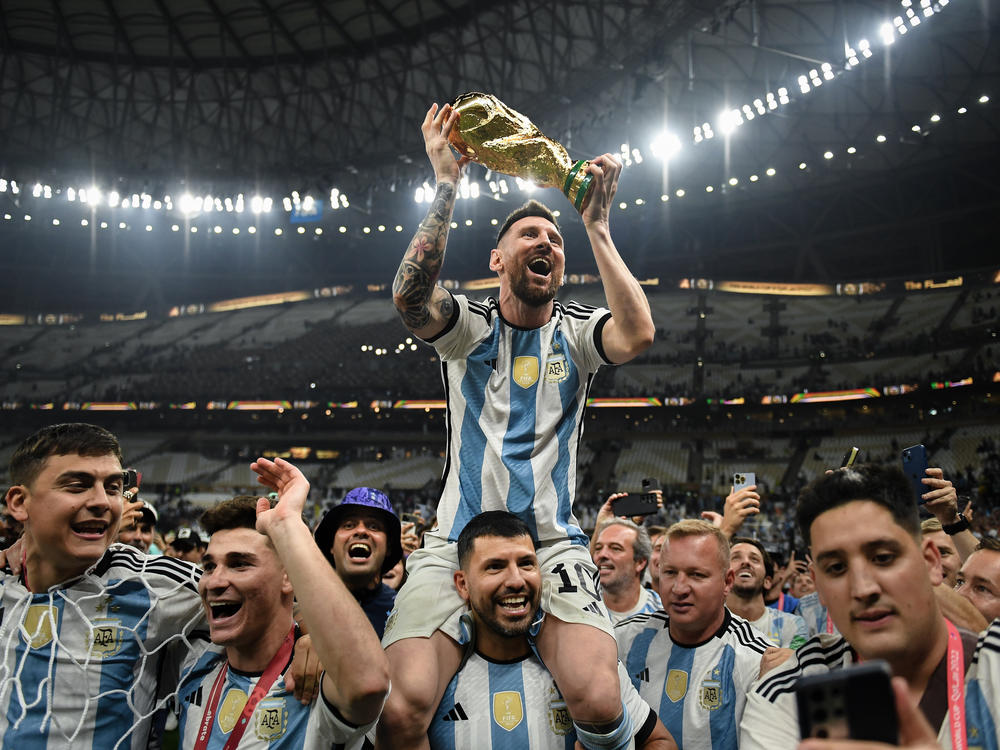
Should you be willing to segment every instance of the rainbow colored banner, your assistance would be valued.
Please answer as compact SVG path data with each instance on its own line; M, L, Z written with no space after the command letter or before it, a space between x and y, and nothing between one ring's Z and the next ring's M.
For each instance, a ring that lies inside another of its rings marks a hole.
M620 408L641 407L657 407L663 405L661 399L654 397L637 397L635 398L588 398L586 404L589 407L616 407Z
M393 403L392 408L397 409L415 409L419 410L436 409L445 409L447 405L445 400L398 400Z
M128 411L137 410L137 406L136 402L85 402L80 407L81 410L94 411Z
M969 377L955 381L936 381L931 383L931 388L936 390L939 389L952 388L973 385L973 377Z
M880 393L875 388L867 387L868 388L846 390L819 392L808 392L798 393L792 396L790 400L791 403L812 403L844 401L880 397Z

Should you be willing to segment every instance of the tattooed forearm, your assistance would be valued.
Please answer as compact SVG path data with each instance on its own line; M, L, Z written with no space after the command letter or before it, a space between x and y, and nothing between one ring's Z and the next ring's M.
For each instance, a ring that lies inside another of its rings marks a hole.
M455 200L455 186L450 183L439 183L434 200L426 217L419 227L405 253L393 283L393 295L394 303L407 327L413 330L421 329L430 322L432 314L429 305L443 261L450 220Z

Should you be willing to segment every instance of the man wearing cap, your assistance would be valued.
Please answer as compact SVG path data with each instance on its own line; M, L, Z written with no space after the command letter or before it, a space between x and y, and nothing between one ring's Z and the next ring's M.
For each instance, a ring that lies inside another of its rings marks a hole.
M156 548L153 542L158 515L153 504L145 502L139 512L139 518L134 524L122 527L119 532L118 539L120 543L130 545L147 554L156 555L162 554L162 551Z
M172 557L200 565L202 557L205 551L207 544L199 533L197 529L185 526L178 529L174 538L170 545L173 554L168 553Z
M530 201L507 216L489 253L489 268L499 276L497 297L478 302L437 285L465 157L456 161L447 140L459 117L450 105L430 107L420 127L437 184L430 209L411 240L393 282L393 301L407 329L435 348L442 367L448 401L448 451L436 526L425 535L424 547L407 558L407 583L401 590L383 640L390 661L393 686L378 733L384 748L427 747L426 733L436 707L461 661L463 636L458 622L465 607L452 581L458 566L456 541L467 521L487 510L509 510L526 523L540 549L539 560L544 581L541 608L545 616L532 633L541 658L556 680L576 727L578 740L587 750L618 750L631 740L630 716L623 709L618 682L617 649L585 534L572 510L586 396L601 365L626 363L651 346L655 330L646 295L617 250L610 233L609 216L622 165L612 154L597 155L585 168L593 186L581 209L582 224L603 286L606 308L555 300L565 274L564 239L553 212L537 201Z
M394 590L382 582L381 577L402 559L401 526L387 496L377 488L359 487L348 492L342 503L327 512L315 532L316 542L345 585L356 598L381 639L396 594Z

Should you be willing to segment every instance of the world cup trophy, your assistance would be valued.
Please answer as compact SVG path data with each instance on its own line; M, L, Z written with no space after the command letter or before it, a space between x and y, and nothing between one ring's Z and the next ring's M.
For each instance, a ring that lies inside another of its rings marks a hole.
M459 121L449 134L449 142L462 154L494 171L530 180L540 187L559 187L578 211L582 211L592 184L592 176L587 170L590 162L586 160L572 160L563 146L545 135L526 117L489 94L470 92L458 97L451 107L460 114Z

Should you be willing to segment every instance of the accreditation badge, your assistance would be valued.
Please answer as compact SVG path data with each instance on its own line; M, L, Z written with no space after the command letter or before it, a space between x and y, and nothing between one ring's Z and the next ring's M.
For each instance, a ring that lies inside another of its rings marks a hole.
M493 718L498 725L507 731L511 731L519 725L523 719L523 706L520 693L515 691L504 691L493 694Z

